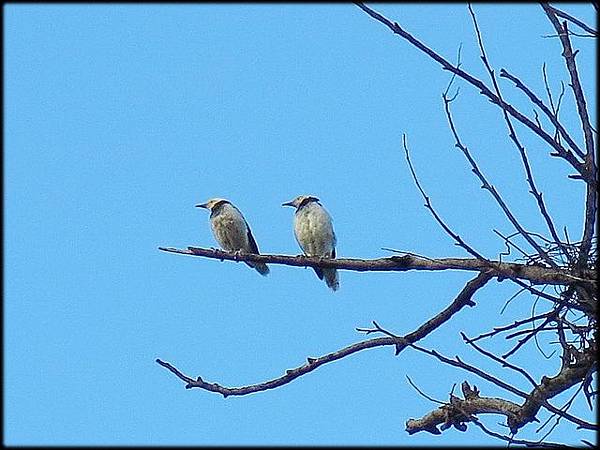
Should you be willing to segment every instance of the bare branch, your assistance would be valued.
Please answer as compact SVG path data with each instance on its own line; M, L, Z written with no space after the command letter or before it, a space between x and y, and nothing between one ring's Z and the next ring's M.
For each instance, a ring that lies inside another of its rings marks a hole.
M314 370L324 364L341 359L362 350L376 347L393 345L397 345L397 339L389 337L372 339L353 344L342 349L317 358L308 357L306 364L286 371L284 375L274 379L261 383L240 387L226 387L216 383L210 383L205 381L199 376L195 380L182 374L170 364L159 359L156 362L169 370L181 379L186 382L186 389L199 388L209 391L219 393L225 397L232 396L240 396L262 391L276 388L282 386L291 382L295 379Z
M381 346L396 345L396 356L409 345L423 338L439 327L465 306L474 306L475 304L471 299L475 292L487 283L492 277L485 273L480 273L473 280L469 281L449 306L431 319L422 324L418 329L402 337L396 336L389 333L389 337L372 339L353 344L342 349L317 358L308 357L306 364L286 371L285 375L262 383L240 387L227 387L214 383L209 383L199 377L195 380L183 374L172 365L159 359L155 361L169 370L186 383L186 389L199 388L209 391L219 393L226 397L232 395L239 396L275 388L289 383L295 379L312 371L324 364L341 359L362 350ZM375 324L379 331L383 330Z
M425 206L430 210L436 220L449 235L456 241L458 245L464 248L470 253L474 255L485 267L492 269L497 272L502 272L502 268L500 264L505 264L488 260L482 256L466 243L446 225L431 205L429 198L421 187L411 162L407 145L406 144L406 135L403 135L403 143L407 161L414 180L426 202ZM563 304L564 302L529 286L518 278L513 278L506 274L514 282L534 294L557 303ZM589 311L594 308L591 304L573 306L584 311ZM472 163L476 165L467 150L467 156ZM504 278L500 275L497 279L501 280ZM506 211L511 212L506 209Z
M523 369L504 360L489 352L475 344L473 340L469 339L462 331L461 336L466 343L470 345L479 352L502 365L502 367L506 367L516 371L522 375L536 388L537 384L533 378Z
M511 74L505 69L501 69L500 73L500 77L508 79L514 83L517 88L524 92L531 101L542 110L572 149L583 159L585 154L562 125L559 120L555 112L549 109L547 105L540 99L519 79L515 76Z
M588 38L597 38L597 36L592 34L587 34L577 33L570 30L567 30L567 34L570 36ZM557 34L550 34L548 35L542 35L543 38L555 38L560 36Z
M523 256L528 257L530 256L518 246L511 241L510 242L510 238L503 235L501 233L494 229L493 232L495 233L503 239L507 247L508 254L510 254L510 249L511 245L513 247L520 252Z
M543 376L540 385L534 389L525 402L519 415L519 419L514 423L514 427L519 428L532 420L539 410L542 405L550 399L577 384L583 383L592 367L595 367L596 355L595 347L574 353L574 362L563 365L559 373L555 377L550 377ZM593 429L598 429L595 425Z
M470 422L482 429L485 433L513 444L539 448L568 448L568 446L556 443L545 443L541 440L536 442L521 440L499 434L486 428L476 416L478 414L499 414L504 415L508 418L515 417L521 406L506 400L497 398L480 396L479 391L475 385L472 389L466 381L462 383L463 400L451 394L449 402L419 419L409 419L406 423L406 430L410 435L420 431L426 431L437 435L441 434L438 425L444 430L453 426L461 431L466 431L466 423Z
M541 448L571 448L570 446L562 444L556 443L549 443L538 441L529 441L520 439L516 439L512 436L506 436L492 431L486 428L478 419L472 422L479 427L483 431L487 434L493 437L506 441L510 444L525 445L526 447Z
M550 266L556 268L557 265L527 232L523 228L514 216L494 186L489 183L472 157L468 149L461 141L455 126L450 110L450 101L447 97L443 97L445 109L446 113L452 133L455 139L456 145L466 157L472 168L472 172L479 178L482 184L482 188L488 191L492 195L503 211L508 219L525 239ZM528 180L532 180L528 170ZM538 193L540 200L541 195ZM525 166L528 168L528 164Z
M509 114L529 128L536 134L549 144L555 151L556 155L568 161L571 166L576 169L583 178L590 183L591 179L584 166L570 150L564 148L547 133L532 121L517 110L510 104L503 102L481 81L459 68L454 66L445 59L418 40L405 30L397 23L391 21L362 3L355 4L370 16L388 27L391 31L400 36L441 65L443 69L454 73L471 84L479 89L482 95L486 96L491 102L505 109Z
M563 50L562 54L565 60L571 81L570 85L573 91L575 98L578 112L582 125L585 140L586 154L584 166L587 173L591 175L591 181L595 182L596 178L596 171L594 141L585 98L581 85L575 59L576 52L573 52L570 40L568 34L567 22L564 21L562 27L556 15L556 10L547 3L542 3L541 5L552 24L559 35ZM596 218L597 200L597 193L596 189L591 188L588 183L587 189L584 225L584 229L578 264L580 267L584 267L587 263L589 252L591 248L595 222Z
M549 430L541 439L542 440L546 438L555 428L558 424L562 416L558 414L551 414L548 418L536 431L536 433L540 432L552 419L554 417L556 417L556 422ZM583 387L583 383L582 382L578 388L571 397L560 409L562 411L567 411L571 406L573 402Z
M569 21L578 26L588 33L597 37L599 33L594 29L578 19L560 10L555 7L548 5L551 10L558 16L563 18Z
M516 321L511 324L499 327L494 327L492 331L482 334L474 338L470 339L471 342L474 342L484 338L487 338L495 335L499 333L513 329L527 323L532 322L541 318L546 318L551 315L555 315L559 312L556 310L552 310L545 313L530 317L526 319Z
M464 362L457 356L453 359L447 357L434 350L427 349L411 343L411 348L434 357L444 363L470 372L512 393L525 399L525 403L521 406L516 422L513 418L508 424L512 432L516 434L517 430L530 422L538 421L535 416L542 406L551 412L559 415L585 429L597 430L598 426L574 416L550 404L548 400L571 387L575 383L571 384L581 373L568 370L570 366L565 369L570 373L564 373L565 368L554 378L542 377L542 383L529 394L505 382L474 366ZM587 362L591 368L594 360L592 355L592 363Z
M425 201L425 206L432 214L436 220L444 230L448 234L456 241L457 245L462 247L476 258L489 266L492 264L487 259L463 241L461 237L450 229L440 217L432 206L429 198L421 186L419 182L411 162L405 134L403 134L403 146L405 151L406 159L414 181Z
M443 405L419 419L408 419L406 422L406 430L410 435L422 431L426 431L433 434L441 434L441 431L437 428L440 424L445 428L458 425L460 429L467 430L464 426L459 426L467 422L472 422L475 414L500 414L509 417L516 417L520 408L518 404L504 399L489 397L482 397L478 395L465 399L460 399L456 397L452 397L451 403Z
M431 397L426 394L420 389L416 385L410 378L407 374L406 377L410 385L421 395L428 400L435 403L442 404L446 404L446 403L435 399Z
M504 314L505 311L509 304L517 297L523 292L527 289L524 288L521 288L507 300L500 311L500 315Z
M473 373L505 390L523 398L527 398L528 394L525 392L476 367L464 362L457 356L453 359L447 357L434 350L427 349L412 343L411 347L416 350L434 357L444 363L456 367L460 368Z
M160 251L199 257L240 262L259 262L271 264L279 264L300 267L314 267L333 268L363 272L368 271L399 271L420 270L435 271L444 270L487 271L491 268L477 259L453 258L446 258L434 259L410 255L396 256L369 260L344 258L332 259L302 256L241 253L230 253L222 250L193 247L186 249L179 249L168 247L158 247ZM563 270L557 270L538 265L529 265L505 262L500 264L496 263L496 271L492 270L492 275L507 278L521 278L535 284L556 284L587 283L596 284L596 273L590 269L584 271L582 276L586 278L576 277Z
M565 91L564 83L561 79L561 91L555 107L553 100L551 90L550 88L546 71L546 64L544 63L542 67L543 78L545 87L552 111L552 112L558 122L561 104ZM555 135L555 139L560 140L560 130L556 127ZM583 150L579 150L581 155ZM570 134L568 138L574 141L570 138Z
M506 109L502 110L505 121L509 130L509 136L519 151L526 174L526 179L530 187L530 192L535 198L541 213L555 242L567 257L569 256L564 249L558 236L551 218L547 211L542 195L538 190L535 184L526 151L524 147L518 139L516 132L508 115ZM496 79L494 71L491 67L483 43L483 39L477 21L475 14L469 2L468 9L473 21L480 50L482 60L491 78L496 94L502 103L504 103L499 86ZM550 265L554 267L553 261L548 257L546 253L540 253L539 248L534 246L538 252ZM519 80L520 85L528 92L530 92ZM541 107L545 107L541 101L538 102ZM507 75L503 68L501 72L501 77L503 72ZM559 128L564 130L557 121ZM527 236L524 237L531 243ZM583 153L578 149L582 157ZM550 112L546 107L546 112ZM521 230L517 227L520 232Z
M526 343L529 339L533 337L542 329L552 320L552 316L549 316L543 321L541 325L536 326L533 330L530 330L528 335L518 341L518 343L509 351L502 355L502 358L506 359L513 354Z

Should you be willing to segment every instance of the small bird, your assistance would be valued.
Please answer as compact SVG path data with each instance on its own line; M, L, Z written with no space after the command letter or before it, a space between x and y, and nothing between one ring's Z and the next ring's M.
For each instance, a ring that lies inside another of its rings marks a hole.
M282 204L282 206L291 206L296 208L294 220L294 232L296 239L305 255L310 256L317 256L329 258L336 258L336 253L335 246L337 241L333 228L331 216L319 202L319 199L313 196L304 195L300 195L293 200ZM320 280L324 279L328 287L335 291L339 288L339 281L337 269L333 268L325 268L313 267L313 268Z
M216 240L223 249L229 252L241 252L259 254L259 250L248 224L242 214L232 203L225 199L219 198L213 198L202 204L195 205L195 207L205 208L211 211L210 218L211 228ZM269 269L267 265L263 263L251 262L244 262L249 266L257 270L261 275L265 276L269 273Z

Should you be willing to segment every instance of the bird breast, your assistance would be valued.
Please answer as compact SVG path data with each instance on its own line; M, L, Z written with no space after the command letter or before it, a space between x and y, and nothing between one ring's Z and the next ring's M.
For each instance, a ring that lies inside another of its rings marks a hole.
M303 207L296 212L294 222L294 229L296 238L300 246L305 253L310 256L330 256L335 245L335 237L330 216L320 205L313 203Z
M240 212L227 204L223 210L211 218L211 226L216 239L224 250L231 251L242 250L249 251L249 246L246 222Z

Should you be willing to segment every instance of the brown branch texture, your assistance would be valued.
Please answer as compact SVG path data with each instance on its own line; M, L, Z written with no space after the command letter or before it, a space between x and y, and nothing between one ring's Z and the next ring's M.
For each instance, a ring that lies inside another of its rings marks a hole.
M530 265L506 262L496 263L496 271L480 259L458 258L444 258L434 259L411 255L393 256L384 258L372 259L342 258L331 259L315 257L267 254L233 253L213 248L188 247L187 249L180 249L169 247L158 247L165 252L206 258L239 262L260 262L270 264L277 264L300 267L314 267L333 268L363 272L384 271L402 271L419 270L432 271L451 270L474 271L480 272L491 271L493 276L504 278L509 277L526 280L534 284L556 284L561 285L575 283L595 284L595 272L591 270L582 271L583 277L577 277L563 270L550 268L540 265Z

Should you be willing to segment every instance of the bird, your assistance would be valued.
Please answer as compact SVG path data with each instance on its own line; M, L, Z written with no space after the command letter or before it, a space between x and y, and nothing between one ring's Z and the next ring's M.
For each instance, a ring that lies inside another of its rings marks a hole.
M336 258L336 250L335 248L337 241L334 231L331 217L324 207L320 204L320 200L317 197L309 195L300 195L291 201L283 203L282 206L290 206L296 208L294 219L294 233L298 243L305 255L332 258ZM333 268L328 268L312 267L320 280L324 279L328 287L335 291L339 289L339 279L337 269Z
M210 222L212 231L215 238L221 247L228 252L248 253L259 254L259 249L248 224L241 212L228 200L220 198L213 198L204 203L195 205L197 207L210 210ZM266 276L269 272L268 266L264 263L247 261L246 264L260 273L261 275Z

